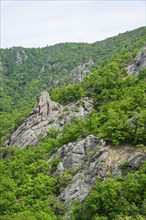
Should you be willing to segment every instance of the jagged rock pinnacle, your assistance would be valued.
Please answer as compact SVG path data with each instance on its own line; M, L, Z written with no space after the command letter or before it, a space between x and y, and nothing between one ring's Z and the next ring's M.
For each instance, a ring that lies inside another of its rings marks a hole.
M31 112L28 117L24 122L12 135L9 140L6 144L11 145L15 145L20 148L24 148L26 146L30 144L36 144L38 143L38 139L40 135L45 136L48 122L48 118L52 112L53 111L61 109L61 105L50 100L48 92L44 91L37 97L37 102L35 106Z
M54 102L55 103L54 101L52 106L52 102L47 91L43 91L37 98L37 102L35 106L29 116L36 114L38 114L42 117L40 118L42 121L45 120L48 116L48 115L52 110L55 106Z
M74 103L71 103L65 107L69 110L64 111L64 107L58 103L51 100L49 96L48 92L44 91L37 97L37 102L36 104L30 113L28 117L23 123L12 135L5 145L11 145L15 146L19 148L23 148L29 145L36 145L39 141L41 139L46 136L51 128L60 129L60 130L63 128L64 124L69 123L72 119L73 117L82 118L86 117L87 116L89 112L93 110L93 100L91 100L87 98L83 98L80 107L78 102ZM78 107L78 112L77 110Z

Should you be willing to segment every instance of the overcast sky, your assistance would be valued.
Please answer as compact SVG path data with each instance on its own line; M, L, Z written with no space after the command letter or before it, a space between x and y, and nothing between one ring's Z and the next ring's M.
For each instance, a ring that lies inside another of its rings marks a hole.
M22 1L16 0L17 1L11 0L9 1L5 0L1 0L1 47L3 48L15 46L32 47L42 47L62 42L93 42L101 40L111 36L113 36L126 31L135 29L142 26L145 26L145 0L125 0L121 1L117 0L109 1L100 1L96 0L92 1L69 1L47 1L39 0L41 1L29 0Z

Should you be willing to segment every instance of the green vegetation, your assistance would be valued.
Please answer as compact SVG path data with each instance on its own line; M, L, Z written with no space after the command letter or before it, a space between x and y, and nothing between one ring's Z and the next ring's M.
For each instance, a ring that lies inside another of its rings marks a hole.
M64 87L54 89L51 95L51 97L53 100L58 102L62 104L67 104L71 102L76 101L82 98L85 94L82 87L81 88L80 84L74 84L76 85L72 85Z
M146 181L146 164L138 171L133 174L129 174L125 179L120 177L121 178L113 179L109 178L102 183L98 178L95 185L86 199L83 203L76 203L72 212L72 219L75 220L126 220L130 220L139 219L144 220L146 217L146 187L145 189Z
M13 47L9 49L0 49L0 104L0 118L1 124L0 135L1 139L0 144L4 143L10 135L20 124L26 116L26 113L30 112L35 101L35 98L41 91L46 90L50 93L51 91L54 100L59 100L63 103L79 99L84 95L84 90L77 85L66 88L64 86L72 84L75 76L71 71L77 66L85 64L88 69L93 72L114 60L120 59L122 67L125 67L132 59L140 48L143 47L145 40L145 36L146 30L144 26L135 30L98 42L92 44L82 43L65 43L43 48L31 48L31 49L19 47ZM61 90L62 94L58 93L59 89L53 91L51 89L63 87ZM91 60L95 63L89 65L89 60Z
M60 219L64 212L65 208L63 204L58 200L57 195L58 183L57 179L51 176L52 169L47 161L48 156L50 155L49 143L52 147L53 143L55 146L55 140L51 140L45 148L43 143L39 148L34 147L30 147L26 149L22 150L11 147L6 148L2 150L2 158L6 158L0 161L1 165L0 166L1 179L0 183L1 209L0 208L1 215L0 219L21 219L22 216L24 219L45 220L53 220Z
M114 144L125 143L131 143L135 145L140 144L146 144L146 114L145 105L146 101L145 90L145 84L146 82L142 75L146 74L146 68L141 72L138 77L134 77L129 75L126 71L120 68L118 63L114 62L109 64L100 70L87 77L85 81L78 85L85 95L94 98L95 110L89 116L88 118L82 120L74 119L71 124L65 124L60 141L64 144L70 141L76 141L80 137L85 137L89 134L93 134L98 137L103 138L107 141ZM56 92L52 94L52 98L57 101L61 103L68 103L71 99L71 97L75 99L74 93L76 92L76 86L73 85L71 90L66 87L62 89L55 90ZM61 92L66 89L63 97Z
M81 138L84 138L91 134L104 139L107 143L114 144L132 144L138 147L145 149L146 137L146 112L145 108L146 100L146 69L142 69L139 75L135 77L128 74L126 69L127 65L131 62L140 48L144 46L145 33L146 29L142 27L136 30L122 34L94 44L70 43L60 44L50 47L31 49L16 47L8 49L1 49L0 68L0 80L1 84L0 91L0 133L1 139L0 144L3 145L13 131L21 124L33 107L35 102L35 98L42 90L46 90L50 93L51 99L65 105L71 102L78 101L79 105L83 105L81 99L84 97L92 98L94 102L94 110L84 119L73 118L69 124L65 124L61 132L53 128L48 131L48 136L39 142L38 146L28 146L24 149L18 149L12 146L2 147L1 150L0 173L0 193L1 197L0 220L62 220L67 208L58 198L59 193L69 184L73 176L76 171L70 169L64 172L61 176L57 177L53 176L60 159L53 159L51 163L49 161L50 156L54 153L64 144L76 141ZM109 178L102 183L98 178L94 187L84 202L76 202L71 209L72 220L144 220L146 216L146 164L138 171L128 175L129 168L129 164L125 162L122 168L126 176L115 179ZM71 71L76 67L86 63L87 67L92 73L85 78L83 82L76 84L72 84L74 76ZM69 108L65 107L63 114L60 114L60 119L64 118ZM89 60L93 60L94 64L88 65ZM93 152L91 151L87 158L91 156ZM54 120L50 120L50 124L53 124ZM74 110L78 113L78 107Z

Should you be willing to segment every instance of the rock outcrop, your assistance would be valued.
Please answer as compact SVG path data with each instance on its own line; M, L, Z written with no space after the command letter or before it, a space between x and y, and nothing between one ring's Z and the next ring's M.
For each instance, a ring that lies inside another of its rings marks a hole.
M42 92L37 98L37 103L28 117L24 122L12 135L9 140L8 144L18 146L16 147L23 148L30 144L37 144L38 140L38 138L40 135L45 136L46 131L46 127L48 123L48 119L49 115L53 112L54 115L58 113L58 111L63 107L60 105L50 100L49 96L47 92Z
M70 122L73 117L82 118L86 117L87 116L89 112L93 110L93 101L87 98L83 98L80 102L72 103L64 107L58 103L55 102L50 99L49 94L45 91L44 90L37 98L37 102L31 113L30 113L28 117L20 127L15 131L7 142L6 145L14 145L18 147L19 148L23 148L31 144L36 145L41 138L46 136L48 131L52 128L57 129L62 129L63 125Z
M15 63L18 65L21 65L28 57L24 49L22 48L24 47L12 47L12 52L15 59Z
M93 60L89 60L89 61L82 65L80 65L73 69L70 73L74 78L74 83L78 83L83 81L83 80L87 75L91 74L91 71L86 67L93 65L94 63L94 61Z
M62 192L59 196L60 200L62 200L65 204L70 205L72 201L77 199L81 200L85 199L94 183L97 176L102 180L104 180L109 176L113 177L125 175L129 172L133 172L138 169L139 169L143 162L143 160L146 160L146 154L140 149L137 150L135 147L129 146L124 146L116 147L106 146L105 142L99 139L92 135L89 135L88 137L75 143L70 143L65 145L56 153L49 159L49 164L55 158L60 158L61 161L59 162L56 170L53 174L60 176L64 174L64 172L68 172L68 169L71 169L75 171L75 175L73 177L71 182Z
M59 196L59 199L64 202L68 206L70 206L74 200L84 200L95 182L97 176L103 181L108 177L126 176L128 172L133 172L139 169L142 165L144 160L146 160L146 153L141 149L130 146L121 146L115 147L111 146L107 146L105 141L96 137L93 135L89 135L89 136L74 143L69 143L63 146L47 160L51 168L54 159L58 162L56 170L52 169L53 170L51 174L54 176L61 177L70 170L73 170L72 179L68 185L64 187ZM19 148L24 148L30 144L37 145L40 139L46 136L52 128L62 131L61 130L65 124L71 122L72 118L76 117L79 118L85 118L94 108L94 104L92 99L86 98L70 104L63 106L58 103L51 100L48 93L44 90L37 98L37 103L24 122L12 135L6 144L9 145L13 145ZM129 73L135 76L139 74L140 69L146 67L146 46L137 55L133 63L127 67ZM85 67L93 64L92 59L89 64L85 64L74 69L72 73L75 77L75 83L83 80L84 77L91 73ZM18 56L19 65L21 62L20 57ZM43 67L42 71L44 71Z
M140 69L146 68L146 46L144 47L139 51L134 59L133 63L130 64L127 68L128 72L133 75L136 76L140 75L139 74Z

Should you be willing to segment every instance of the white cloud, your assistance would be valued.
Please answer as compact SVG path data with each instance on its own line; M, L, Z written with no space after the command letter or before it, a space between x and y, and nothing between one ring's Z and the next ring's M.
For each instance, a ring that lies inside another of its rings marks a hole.
M39 47L53 44L61 42L76 42L80 41L91 42L97 41L113 35L137 28L145 25L145 2L143 1L79 1L16 1L12 1L2 0L1 5L1 46L4 47L20 46L29 47Z

